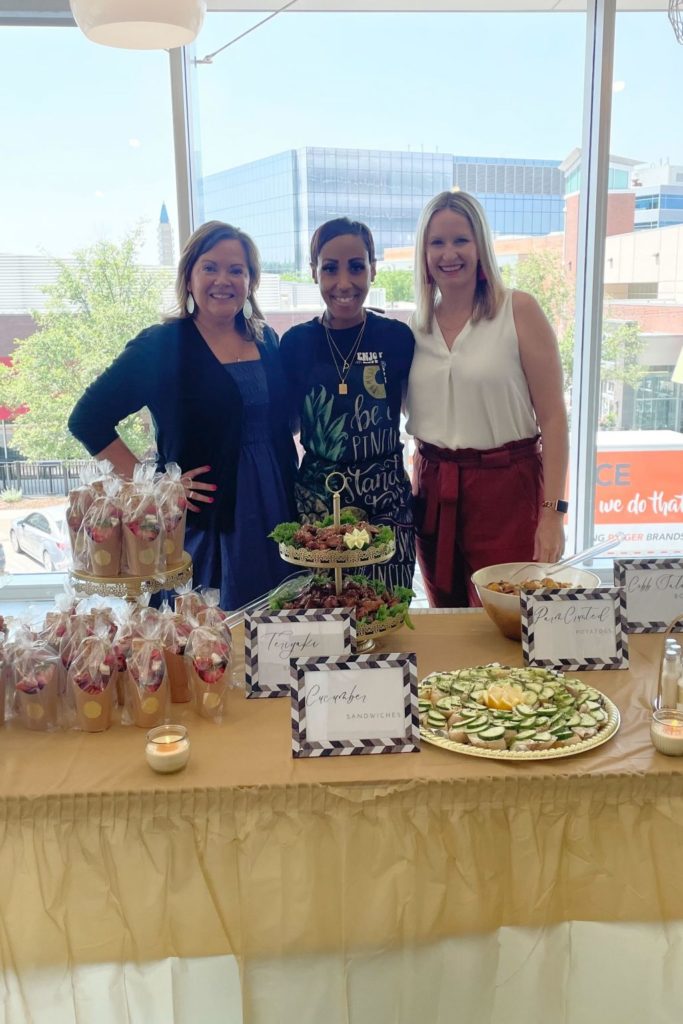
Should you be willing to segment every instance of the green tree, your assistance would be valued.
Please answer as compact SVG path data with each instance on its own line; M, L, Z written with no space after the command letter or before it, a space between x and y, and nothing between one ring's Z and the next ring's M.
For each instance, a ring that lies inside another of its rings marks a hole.
M532 252L519 259L517 263L503 267L502 272L506 286L529 292L536 298L557 334L563 370L565 390L571 391L574 360L574 315L575 311L573 283L566 272L559 254L547 251ZM601 358L601 379L603 384L609 381L625 384L635 388L645 371L640 362L644 341L635 322L608 320L609 310L606 305L604 312Z
M57 282L45 289L48 299L46 311L33 314L39 329L31 336L15 341L11 367L0 366L0 402L12 408L26 405L30 411L17 418L13 438L13 445L27 458L76 458L84 456L84 448L68 433L67 420L72 408L89 383L107 367L132 337L160 319L162 293L172 280L168 272L152 273L135 262L142 241L139 229L119 243L102 242L74 253L71 262L56 260L59 271ZM120 425L119 432L128 445L141 455L151 442L146 416L133 415Z
M373 286L385 289L387 301L389 303L414 301L414 285L412 272L407 270L385 270L377 271Z

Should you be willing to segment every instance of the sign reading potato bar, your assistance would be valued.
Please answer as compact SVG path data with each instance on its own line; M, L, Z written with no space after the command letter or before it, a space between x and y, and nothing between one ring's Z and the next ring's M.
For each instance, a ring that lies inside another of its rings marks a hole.
M292 733L292 751L294 757L415 752L419 749L419 724L417 698L416 654L371 654L342 658L297 659L291 661Z
M290 692L290 659L350 654L354 648L356 636L355 613L346 607L331 609L245 614L245 676L247 697L287 697Z
M621 588L579 589L521 591L520 598L522 609L522 645L525 662L530 665L561 670L582 671L607 668L622 669L628 668L628 646L626 632L625 593Z

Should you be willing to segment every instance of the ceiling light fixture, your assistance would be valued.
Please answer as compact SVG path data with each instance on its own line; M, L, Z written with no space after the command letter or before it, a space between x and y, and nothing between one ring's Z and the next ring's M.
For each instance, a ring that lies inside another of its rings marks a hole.
M104 45L130 49L171 49L191 43L200 31L206 10L206 0L69 0L75 22L90 41Z

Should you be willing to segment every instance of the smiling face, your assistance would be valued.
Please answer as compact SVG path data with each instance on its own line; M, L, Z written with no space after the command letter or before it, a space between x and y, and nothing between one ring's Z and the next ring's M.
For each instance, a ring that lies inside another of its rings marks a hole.
M250 276L246 252L238 239L223 239L197 258L190 273L189 288L195 302L197 322L224 326L233 322L236 315L240 312L249 293Z
M442 209L434 214L429 224L426 235L426 263L428 272L442 294L455 288L467 288L473 291L476 287L479 255L473 231L467 218L461 214L449 209Z
M363 316L362 308L375 275L375 264L371 263L368 251L362 237L351 234L341 234L322 245L316 264L311 267L314 280L318 283L327 311L328 319L331 325L337 328L351 327L362 322Z

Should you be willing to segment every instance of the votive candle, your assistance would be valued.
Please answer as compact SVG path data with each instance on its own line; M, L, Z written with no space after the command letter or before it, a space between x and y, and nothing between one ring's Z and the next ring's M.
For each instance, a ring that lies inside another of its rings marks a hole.
M150 730L147 734L147 740L145 750L145 755L147 762L153 770L162 773L169 773L178 771L185 767L189 759L190 753L190 743L187 733L187 729L181 725L161 725Z
M661 709L653 713L650 728L651 740L656 749L664 754L672 756L683 756L683 713L667 709Z

